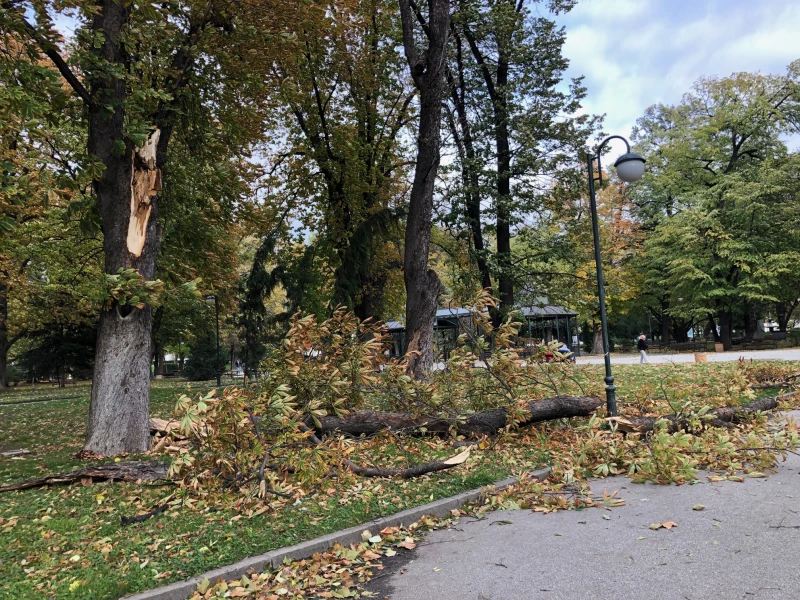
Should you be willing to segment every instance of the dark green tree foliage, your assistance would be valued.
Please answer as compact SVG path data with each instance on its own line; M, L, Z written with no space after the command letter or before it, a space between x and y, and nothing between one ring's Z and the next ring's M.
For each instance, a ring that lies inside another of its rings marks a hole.
M274 156L270 179L276 194L293 207L292 216L316 235L299 243L314 245L313 258L299 255L294 243L280 244L281 262L288 272L301 264L332 273L332 285L319 285L316 289L292 290L303 295L305 303L321 292L327 297L319 299L327 311L341 304L352 308L360 319L382 315L385 278L400 267L399 255L393 258L386 253L387 241L399 236L402 187L397 177L404 167L400 132L406 127L414 94L406 85L396 48L399 43L396 8L376 0L358 0L351 3L319 6L318 22L303 29L292 43L301 51L276 64L274 101L282 106L271 125L286 138L286 145ZM301 275L294 284L315 284L314 278ZM298 197L314 201L297 202Z
M240 335L244 343L244 359L247 377L257 377L260 365L266 355L269 342L274 341L278 333L284 329L281 325L288 323L289 313L270 316L264 303L280 283L285 272L282 266L277 266L270 271L267 270L267 264L274 256L277 240L276 234L264 238L256 251L250 271L240 286L238 321Z
M214 379L219 373L223 373L230 357L228 350L224 347L220 347L220 359L218 363L217 358L217 348L216 341L212 335L204 338L198 339L190 346L189 353L184 368L184 373L187 378L192 381L204 381Z
M724 79L701 79L677 106L654 105L640 121L634 139L646 154L651 169L635 190L639 217L648 230L643 256L639 258L647 292L663 316L662 332L671 324L679 326L673 337L680 338L687 324L708 324L711 331L719 324L721 341L730 350L734 326L748 336L754 332L757 314L768 304L787 308L798 299L791 287L797 276L798 253L796 156L789 153L781 137L798 131L800 120L800 61L791 64L785 76L738 73Z
M90 379L93 370L96 335L96 328L90 326L74 327L54 327L35 332L31 334L32 346L15 358L15 365L25 373L27 378L38 380L58 380L62 388L69 374L76 379Z
M512 238L529 217L544 211L543 201L555 193L573 196L582 184L580 167L575 160L600 122L591 116L568 117L577 112L586 93L580 78L574 79L564 92L561 85L568 61L562 53L566 32L553 21L556 14L572 9L573 1L556 1L545 4L535 1L503 0L496 2L461 0L453 17L452 40L448 74L451 107L449 123L461 177L460 185L449 190L449 198L453 205L446 223L457 231L467 229L478 269L478 279L482 287L493 285L505 308L513 307L515 287L519 288L524 275L519 271L520 258L512 255ZM486 240L492 236L496 241L496 253L488 248ZM492 218L482 214L486 205Z

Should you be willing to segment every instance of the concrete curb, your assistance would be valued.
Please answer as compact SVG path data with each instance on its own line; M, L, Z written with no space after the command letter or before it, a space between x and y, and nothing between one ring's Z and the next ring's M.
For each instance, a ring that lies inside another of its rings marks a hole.
M361 534L366 528L375 531L388 527L412 524L426 515L441 517L448 515L450 511L478 499L486 488L469 491L400 512L390 516L378 518L358 525L291 546L282 548L248 558L233 564L221 567L191 578L130 596L124 596L124 600L185 600L193 594L197 586L203 579L208 579L212 583L220 579L226 580L237 579L251 570L261 573L267 566L276 567L283 563L284 559L300 560L326 550L336 543L346 546L361 542ZM496 483L492 487L497 490L506 488L516 483L517 478L509 478ZM535 478L544 480L551 472L550 466L530 473Z

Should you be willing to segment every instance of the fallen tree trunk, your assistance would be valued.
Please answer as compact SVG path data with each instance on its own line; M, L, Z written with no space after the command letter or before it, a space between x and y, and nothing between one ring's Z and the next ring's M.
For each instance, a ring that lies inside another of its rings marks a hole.
M499 408L469 415L453 420L428 417L415 417L405 413L393 413L373 411L356 411L341 418L329 416L321 418L320 426L315 428L316 432L321 435L340 433L356 437L362 435L371 435L386 429L407 433L418 433L445 434L454 429L458 435L473 437L484 435L493 435L508 425L508 408ZM595 397L558 396L530 402L526 407L527 417L518 425L524 425L563 418L592 415L602 404L602 399Z
M757 412L773 410L778 406L779 397L769 397L756 400L746 406L732 407L722 407L709 411L709 425L722 427L731 426L744 420ZM684 418L676 415L631 418L613 417L608 420L616 423L619 430L624 432L641 433L651 432L657 422L663 420L667 422L667 431L673 433L688 428L689 424Z
M129 482L158 480L166 477L168 465L160 461L130 461L89 467L67 473L28 480L20 483L0 487L0 492L13 491L58 484L69 484L81 481L90 483L94 480L120 480Z

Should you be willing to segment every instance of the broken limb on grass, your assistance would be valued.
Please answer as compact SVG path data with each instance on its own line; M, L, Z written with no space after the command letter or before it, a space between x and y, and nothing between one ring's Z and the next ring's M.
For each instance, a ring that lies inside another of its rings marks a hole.
M367 467L359 465L348 459L344 459L343 462L351 472L357 475L368 477L390 477L411 478L434 472L442 471L464 463L469 457L471 450L467 449L456 455L445 460L441 460L433 461L401 469L387 469L375 467ZM315 445L321 445L323 442L311 429L301 424L299 429L308 434L308 439Z
M418 434L423 433L442 435L455 430L455 433L469 437L485 435L494 435L509 424L508 408L498 408L468 415L464 415L463 419L450 420L432 417L417 417L404 413L393 413L373 411L356 411L341 418L330 416L320 418L320 427L315 428L317 433L323 435L339 433L356 437L362 435L371 435L386 429ZM557 396L529 402L525 408L526 417L517 424L521 426L539 422L581 416L591 416L602 404L602 399L594 397Z
M746 406L732 407L723 407L711 410L707 413L709 425L720 427L729 427L742 421L760 411L767 411L777 409L779 397L769 397L756 400ZM609 421L617 424L618 430L628 433L645 433L653 430L656 423L663 420L667 422L667 431L673 433L690 426L687 419L679 415L629 418L619 417L611 417Z
M138 515L132 517L128 517L123 515L121 517L121 526L125 526L129 524L143 522L166 511L169 507L169 500L172 498L168 498L165 502L151 511Z
M0 492L13 491L58 484L69 484L79 482L98 480L116 481L120 480L129 482L161 480L166 477L168 465L160 461L132 461L107 464L84 468L67 473L28 480L20 483L0 487Z

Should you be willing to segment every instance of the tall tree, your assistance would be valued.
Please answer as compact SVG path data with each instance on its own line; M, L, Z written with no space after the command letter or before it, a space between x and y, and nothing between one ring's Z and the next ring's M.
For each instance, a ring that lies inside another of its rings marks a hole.
M213 117L206 122L210 130L247 106L243 99L253 84L252 71L247 70L243 59L252 48L266 49L265 42L296 5L278 0L244 6L226 1L127 4L113 0L71 2L68 10L77 10L81 23L72 55L67 60L50 15L65 8L61 3L4 0L0 25L24 35L40 47L85 106L88 156L98 166L93 188L101 220L106 273L114 274L123 269L134 269L144 280L153 280L160 243L159 193L171 139L183 113L203 107L213 108ZM149 305L139 307L114 301L100 316L93 389L85 448L105 455L148 450L150 443L148 420L152 314Z
M414 83L419 92L419 121L417 137L417 154L413 184L411 189L405 237L404 274L406 293L406 323L408 371L418 378L425 377L433 365L433 328L438 300L442 290L442 285L435 271L428 268L433 208L433 194L440 162L440 131L445 78L446 51L450 22L449 0L427 0L427 18L420 19L427 43L418 48L415 42L416 16L420 12L412 10L411 0L400 0L404 51Z
M286 146L273 153L271 181L276 194L312 200L298 205L292 216L316 234L313 240L317 253L325 257L326 268L333 270L332 306L350 306L359 318L380 317L383 310L383 292L389 270L399 273L399 255L387 265L381 260L391 233L399 234L403 187L402 132L407 126L414 93L402 75L403 65L395 49L399 44L396 11L378 0L356 0L332 5L318 5L295 39L284 42L297 48L297 53L283 55L273 70L275 114L273 129L289 133Z
M730 350L735 319L740 315L754 329L751 315L756 305L775 300L769 289L769 270L764 268L765 261L775 262L782 251L768 243L771 236L770 214L778 197L773 190L762 188L775 180L773 163L786 161L787 149L780 137L796 130L800 119L800 60L790 65L785 76L738 73L726 78L700 79L678 106L654 106L641 119L634 137L654 167L637 187L640 216L651 232L644 247L658 287L664 314L710 322L712 331L718 318L721 342ZM769 247L775 256L770 259L766 254Z
M567 117L577 113L586 91L575 78L564 92L560 87L568 62L562 53L566 32L555 24L554 16L571 8L573 1L548 2L549 15L540 9L537 1L513 0L486 2L479 0L461 0L453 20L454 50L451 54L449 79L455 116L451 124L463 181L464 219L470 230L482 287L490 287L492 270L497 283L497 294L505 311L513 308L515 285L519 285L512 253L512 240L515 228L528 216L541 210L543 201L553 190L569 181L574 187L580 184L575 158L597 125L597 120L587 116ZM490 203L494 214L494 224L482 223L481 205ZM485 247L485 230L494 234L497 252L490 256Z

